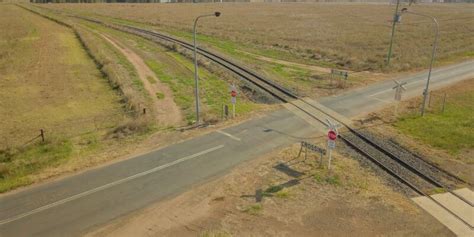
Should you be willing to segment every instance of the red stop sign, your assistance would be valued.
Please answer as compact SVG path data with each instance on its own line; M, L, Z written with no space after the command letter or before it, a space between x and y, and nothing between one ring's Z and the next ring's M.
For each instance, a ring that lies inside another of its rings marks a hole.
M232 92L231 90L231 95L232 97L236 97L237 96L237 92L233 90Z
M329 140L333 140L333 141L337 139L337 135L336 132L335 132L331 130L328 132L328 138Z

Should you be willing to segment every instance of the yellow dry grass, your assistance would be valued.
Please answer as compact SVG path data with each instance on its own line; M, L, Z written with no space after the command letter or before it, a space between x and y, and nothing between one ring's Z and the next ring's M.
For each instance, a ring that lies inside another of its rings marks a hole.
M4 146L13 146L18 145L39 134L39 129L45 129L48 135L76 134L94 129L97 125L121 114L120 96L112 90L93 62L88 56L71 30L12 5L0 5L0 66L0 101L1 105L0 118L0 133L2 137L0 144Z
M199 26L199 32L212 37L208 42L223 41L236 45L241 49L275 58L292 60L316 65L345 67L354 70L388 70L401 71L426 67L429 61L433 32L430 19L409 15L405 15L397 30L394 48L394 58L391 68L386 68L384 62L388 49L391 27L391 20L394 10L394 6L379 4L341 4L295 3L269 4L261 3L236 3L232 4L55 4L47 6L54 9L67 10L87 15L98 15L135 22L145 23L188 38L194 18L201 14L221 11L222 15L219 19L203 18ZM420 4L410 7L411 10L437 17L440 23L440 41L438 53L438 62L450 62L474 56L474 45L472 41L474 27L473 4Z

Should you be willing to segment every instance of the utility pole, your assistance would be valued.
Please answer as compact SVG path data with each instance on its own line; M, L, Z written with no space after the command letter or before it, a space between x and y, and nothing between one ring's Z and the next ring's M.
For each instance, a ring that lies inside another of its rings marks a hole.
M391 64L390 63L391 58L392 54L392 49L394 37L395 31L395 27L397 22L399 22L400 16L398 12L400 1L401 0L397 0L397 3L395 11L393 18L393 19L390 44L387 59L387 65Z

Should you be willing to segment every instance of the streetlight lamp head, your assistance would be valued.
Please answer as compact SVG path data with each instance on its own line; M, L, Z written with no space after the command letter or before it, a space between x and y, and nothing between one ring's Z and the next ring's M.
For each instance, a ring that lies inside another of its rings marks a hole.
M216 12L214 13L216 17L218 17L222 14L220 12Z

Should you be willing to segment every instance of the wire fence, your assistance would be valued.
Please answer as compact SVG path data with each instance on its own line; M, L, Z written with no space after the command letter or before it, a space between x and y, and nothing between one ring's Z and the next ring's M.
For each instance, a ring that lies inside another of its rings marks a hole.
M21 124L27 124L27 121L17 122L20 127L16 127L2 133L0 131L0 150L23 148L31 144L39 142L43 142L54 139L72 139L94 133L104 133L111 132L116 128L128 122L133 121L139 118L147 117L148 115L145 109L142 113L138 114L132 111L113 114L109 114L105 116L97 116L80 119L62 120L60 124L45 124L32 129L32 126L25 127L21 127Z
M437 92L433 92L433 91L429 93L429 95L427 105L428 112L435 113L444 113L446 109L447 99L447 93Z
M449 94L445 92L431 91L428 96L425 107L425 114L440 114L445 113L446 109L450 105ZM420 99L409 101L407 105L405 105L402 112L405 114L414 115L412 116L420 115L423 101L421 97Z

